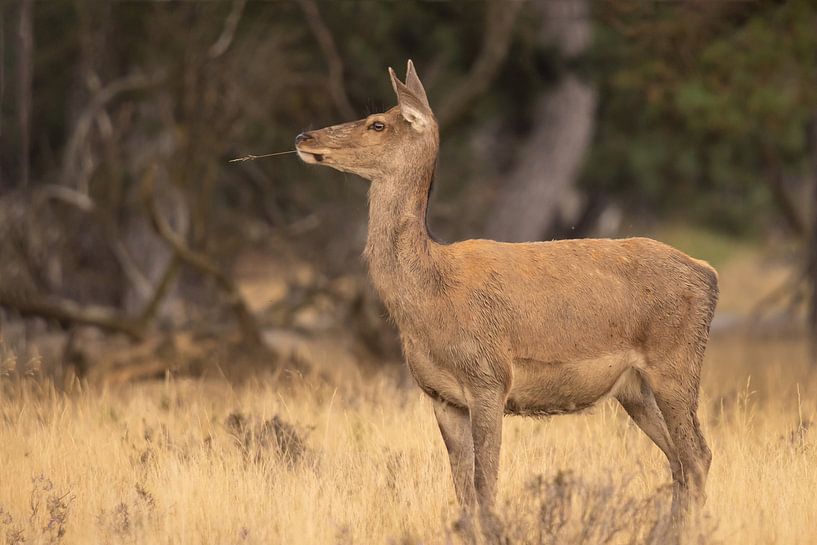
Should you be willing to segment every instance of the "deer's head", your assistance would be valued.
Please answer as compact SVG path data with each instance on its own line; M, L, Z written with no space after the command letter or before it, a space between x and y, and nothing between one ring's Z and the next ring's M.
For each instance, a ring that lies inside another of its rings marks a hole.
M398 105L383 113L374 114L360 120L299 134L296 138L295 144L299 157L307 163L326 165L341 171L353 173L370 180L376 180L392 174L434 165L439 143L437 122L429 106L425 91L411 61L409 59L405 84L399 80L394 71L389 67L391 82L397 97Z

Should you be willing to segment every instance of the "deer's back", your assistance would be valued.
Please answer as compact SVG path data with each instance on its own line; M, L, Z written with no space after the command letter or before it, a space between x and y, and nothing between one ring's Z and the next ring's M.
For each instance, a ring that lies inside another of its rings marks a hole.
M597 357L601 353L647 345L652 342L666 343L675 332L692 324L707 307L713 308L717 297L717 274L708 264L694 259L671 247L649 239L635 238L619 240L596 239L514 244L483 240L466 241L438 248L452 278L442 310L452 315L460 330L492 329L490 334L507 338L515 357L549 361Z

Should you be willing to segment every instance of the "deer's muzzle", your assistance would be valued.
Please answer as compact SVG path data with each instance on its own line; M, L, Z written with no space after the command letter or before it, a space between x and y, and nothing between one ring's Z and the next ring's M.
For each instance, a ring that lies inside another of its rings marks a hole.
M295 139L295 146L299 156L304 162L311 163L322 162L324 159L324 150L317 150L313 151L308 149L309 145L315 145L318 143L316 138L310 132L305 132L297 135Z

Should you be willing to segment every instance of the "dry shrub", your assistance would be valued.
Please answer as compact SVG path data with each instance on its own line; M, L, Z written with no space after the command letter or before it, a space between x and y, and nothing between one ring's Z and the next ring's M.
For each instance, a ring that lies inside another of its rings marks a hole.
M52 545L60 543L65 535L71 506L74 497L70 490L58 490L50 479L41 474L32 478L32 487L29 497L28 516L27 520L16 521L10 512L0 506L0 535L3 535L5 545L15 545L25 543L40 543Z
M144 530L150 523L155 521L155 499L152 493L146 489L144 485L136 482L132 494L127 495L128 497L114 505L112 509L103 509L98 513L96 521L107 543L118 542L138 542Z
M712 542L705 537L712 534L712 528L706 528L706 521L702 520L691 523L680 533L673 521L671 506L671 486L665 486L641 499L625 492L629 481L625 480L623 485L616 485L609 479L602 481L588 481L571 472L560 472L550 479L538 476L528 483L523 493L506 506L504 521L504 542L516 545L630 545L707 544Z
M15 521L14 517L1 506L0 507L0 533L4 538L3 542L7 545L18 545L25 542L25 535L22 529Z
M225 427L247 459L257 463L262 462L268 453L272 453L289 466L293 467L302 461L308 450L303 433L277 415L265 421L255 417L245 415L239 412L232 412L225 421Z

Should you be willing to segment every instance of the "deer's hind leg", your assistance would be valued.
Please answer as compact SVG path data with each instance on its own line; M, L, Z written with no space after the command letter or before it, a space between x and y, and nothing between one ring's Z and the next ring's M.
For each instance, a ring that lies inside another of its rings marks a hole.
M658 365L647 370L649 384L653 392L656 404L660 410L679 459L681 467L678 475L673 475L674 486L673 507L683 513L691 507L702 505L705 500L705 484L711 460L711 453L704 438L697 415L698 397L702 352L685 348L668 356Z
M635 423L661 450L667 458L670 464L673 480L680 479L681 465L675 446L671 438L662 414L657 404L652 390L639 372L631 369L628 383L616 393L615 397Z

